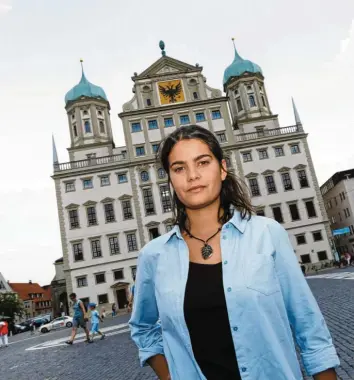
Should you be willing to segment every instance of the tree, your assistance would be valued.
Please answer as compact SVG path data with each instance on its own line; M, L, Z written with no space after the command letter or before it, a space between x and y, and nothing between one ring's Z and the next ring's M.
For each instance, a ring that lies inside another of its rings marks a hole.
M2 315L5 316L10 317L12 322L14 320L16 316L20 317L23 315L24 311L23 303L22 302L18 297L16 293L6 292L4 293L0 293L0 318Z

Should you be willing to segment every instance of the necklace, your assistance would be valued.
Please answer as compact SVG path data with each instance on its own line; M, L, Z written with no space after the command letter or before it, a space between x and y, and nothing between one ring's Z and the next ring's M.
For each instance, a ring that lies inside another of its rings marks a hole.
M213 251L212 247L208 244L208 241L212 239L215 236L221 231L221 228L218 228L217 232L215 233L207 239L205 240L199 238L194 236L185 228L185 230L191 239L192 238L193 238L202 242L203 242L204 246L201 249L201 253L204 260L206 260L213 256Z

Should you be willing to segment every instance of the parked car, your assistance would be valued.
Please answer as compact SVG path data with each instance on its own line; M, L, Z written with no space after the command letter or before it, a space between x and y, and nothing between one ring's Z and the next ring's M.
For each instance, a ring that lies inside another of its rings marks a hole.
M39 328L39 331L42 333L46 333L50 331L58 329L67 327L68 328L72 327L73 323L73 321L72 317L67 316L63 316L55 319L51 322L43 325Z
M41 317L37 317L25 321L15 325L14 327L15 331L15 333L19 333L29 331L31 330L32 323L34 322L35 328L37 329L43 325L49 323L49 320L46 318Z

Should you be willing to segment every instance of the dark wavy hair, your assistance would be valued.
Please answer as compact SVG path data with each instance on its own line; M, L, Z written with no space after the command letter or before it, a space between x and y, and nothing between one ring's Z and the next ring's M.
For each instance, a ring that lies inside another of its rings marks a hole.
M220 206L219 213L220 217L219 222L223 225L233 217L234 208L240 212L243 219L247 217L250 218L254 211L253 207L251 203L248 190L243 181L234 174L227 170L227 174L225 179L222 183L220 195ZM169 155L174 146L178 141L192 139L197 139L205 143L219 162L221 168L224 154L220 145L214 134L205 128L197 125L189 125L177 129L162 141L157 152L157 158L161 163L168 176L170 183L170 176ZM184 204L179 199L175 191L173 194L173 211L175 219L174 222L184 231L186 227L185 224L187 220L187 216Z

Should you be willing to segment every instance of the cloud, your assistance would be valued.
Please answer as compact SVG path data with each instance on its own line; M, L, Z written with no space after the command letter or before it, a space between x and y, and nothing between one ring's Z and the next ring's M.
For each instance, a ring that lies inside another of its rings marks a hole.
M7 13L11 11L12 9L12 5L8 4L6 4L0 3L0 13Z
M354 18L351 23L351 24L348 35L346 38L341 41L340 46L340 55L345 55L348 50L350 46L354 41Z

